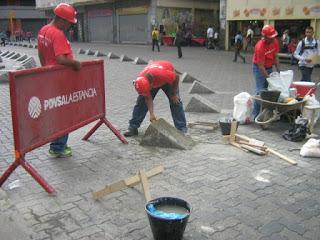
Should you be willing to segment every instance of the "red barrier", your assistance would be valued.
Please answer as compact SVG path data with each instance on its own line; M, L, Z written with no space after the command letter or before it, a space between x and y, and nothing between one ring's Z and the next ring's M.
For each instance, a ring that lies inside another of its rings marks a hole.
M10 95L14 138L15 154L15 160L0 178L0 187L15 169L21 164L48 193L53 193L54 189L40 176L32 166L25 161L25 154L53 140L77 129L87 124L99 119L98 123L85 135L84 140L88 139L102 123L105 123L118 138L124 143L128 143L118 130L117 131L106 118L105 103L104 69L103 60L97 60L88 62L82 62L82 67L80 71L75 71L68 67L60 66L50 66L19 71L9 73L10 81Z

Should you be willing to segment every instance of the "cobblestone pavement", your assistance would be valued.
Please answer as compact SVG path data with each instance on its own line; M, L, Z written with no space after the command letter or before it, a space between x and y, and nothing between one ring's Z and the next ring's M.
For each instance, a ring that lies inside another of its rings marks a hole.
M198 144L191 150L185 151L139 146L139 140L148 125L147 118L141 128L139 137L129 139L129 145L123 145L104 125L87 141L82 141L81 137L89 130L93 123L74 132L70 136L69 144L73 149L73 157L66 159L53 159L49 157L47 145L28 153L26 158L57 191L57 196L50 196L20 167L13 173L0 190L0 212L1 219L0 232L2 240L21 239L36 239L119 240L132 239L137 240L152 239L152 234L144 208L144 197L140 186L120 191L107 196L98 201L93 200L91 192L100 189L107 184L135 174L142 168L147 170L162 163L165 169L163 173L150 179L150 189L152 197L171 196L182 198L191 203L192 211L184 236L185 240L220 239L252 240L283 239L291 240L295 239L314 240L320 239L320 160L300 157L298 149L304 143L295 143L282 140L281 133L288 128L288 123L278 122L265 131L253 124L239 127L239 132L264 141L271 147L296 160L299 164L294 167L272 155L260 156L244 152L227 144L222 138L219 130L211 131L199 128L190 129L190 135ZM157 59L170 59L179 71L188 72L218 93L205 96L223 109L221 114L186 113L188 121L216 121L222 116L230 114L233 106L233 96L242 91L253 92L254 86L251 71L251 64L232 63L233 52L211 51L201 48L183 48L183 58L178 60L176 48L163 46L160 53L151 51L151 46L132 46L97 44L79 44L73 44L75 53L79 47L127 55L133 58L139 56L146 60ZM121 131L125 131L137 95L132 86L132 80L144 66L105 58L105 65L107 118ZM3 172L13 160L13 143L10 108L9 87L8 83L0 83L0 171ZM158 117L162 117L172 123L168 103L165 95L160 93L155 100L155 111ZM8 49L34 56L38 62L36 49L9 46ZM191 96L188 91L191 85L183 83L179 89L185 106ZM82 60L95 58L88 56L75 54L75 57ZM320 68L314 70L313 76L319 78ZM282 65L282 69L290 69L291 65ZM300 74L296 74L294 79L298 80ZM245 57L250 62L251 54ZM297 73L296 65L292 68Z

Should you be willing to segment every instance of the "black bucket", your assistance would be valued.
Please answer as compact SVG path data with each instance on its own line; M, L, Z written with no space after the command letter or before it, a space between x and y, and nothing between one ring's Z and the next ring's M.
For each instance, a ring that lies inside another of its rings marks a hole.
M230 135L231 127L232 119L220 119L219 122L220 127L222 135ZM239 124L239 123L237 120L237 129Z
M181 199L177 198L167 197L162 197L149 201L146 205L145 210L147 213L153 236L155 240L182 240L184 232L190 215L191 209L190 205L185 201ZM181 216L183 217L178 217L175 219L171 219L164 216L160 216L149 210L150 206L156 209L162 206L182 207L187 212Z

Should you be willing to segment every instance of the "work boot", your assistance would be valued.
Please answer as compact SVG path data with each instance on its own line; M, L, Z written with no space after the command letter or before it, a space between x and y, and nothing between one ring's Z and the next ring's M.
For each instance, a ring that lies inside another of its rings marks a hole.
M138 135L138 130L137 129L129 128L128 129L124 134L125 137L130 137Z

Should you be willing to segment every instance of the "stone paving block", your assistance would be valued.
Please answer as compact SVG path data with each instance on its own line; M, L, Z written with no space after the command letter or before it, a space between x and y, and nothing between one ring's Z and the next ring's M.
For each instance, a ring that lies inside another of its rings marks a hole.
M209 94L214 93L216 92L203 84L197 81L194 81L192 85L189 90L189 93L192 94Z
M23 44L23 47L28 47L28 44Z
M77 52L79 54L85 54L85 50L81 48L79 48Z
M9 82L9 77L8 72L0 72L0 83Z
M202 82L200 81L194 77L190 75L186 72L184 72L181 77L181 82L184 83L193 83L195 81Z
M109 52L107 56L109 59L119 59L120 57L115 54L111 52Z
M34 44L34 48L37 49L38 47L37 43L35 46Z
M151 124L150 125L146 131L140 143L141 145L146 146L154 146L166 148L175 148L183 150L191 149L195 144L195 142L189 136L185 136L183 133L172 126L163 119L160 119L155 122Z
M23 55L16 59L16 61L23 61L27 59L28 57L28 55L24 54Z
M102 52L98 51L97 50L94 54L94 56L98 57L105 56L107 55Z
M0 57L0 62L3 62L3 60L1 56Z
M148 64L146 61L139 57L136 57L134 61L134 64L139 65L144 65Z
M14 43L13 46L18 46L18 43Z
M18 46L23 46L23 44L22 43L18 43Z
M86 55L94 55L94 53L91 49L87 49L85 52Z
M129 57L125 55L121 55L120 57L120 61L123 62L129 62L134 60Z
M0 65L0 70L3 69L5 69L5 65L1 64Z
M190 100L188 104L186 105L185 110L187 112L200 112L215 113L219 113L220 111L220 110L216 105L204 98L199 95L194 95Z
M31 44L30 43L28 47L30 48L34 48L35 47Z
M18 53L15 54L8 58L9 59L13 60L19 58L21 55Z

